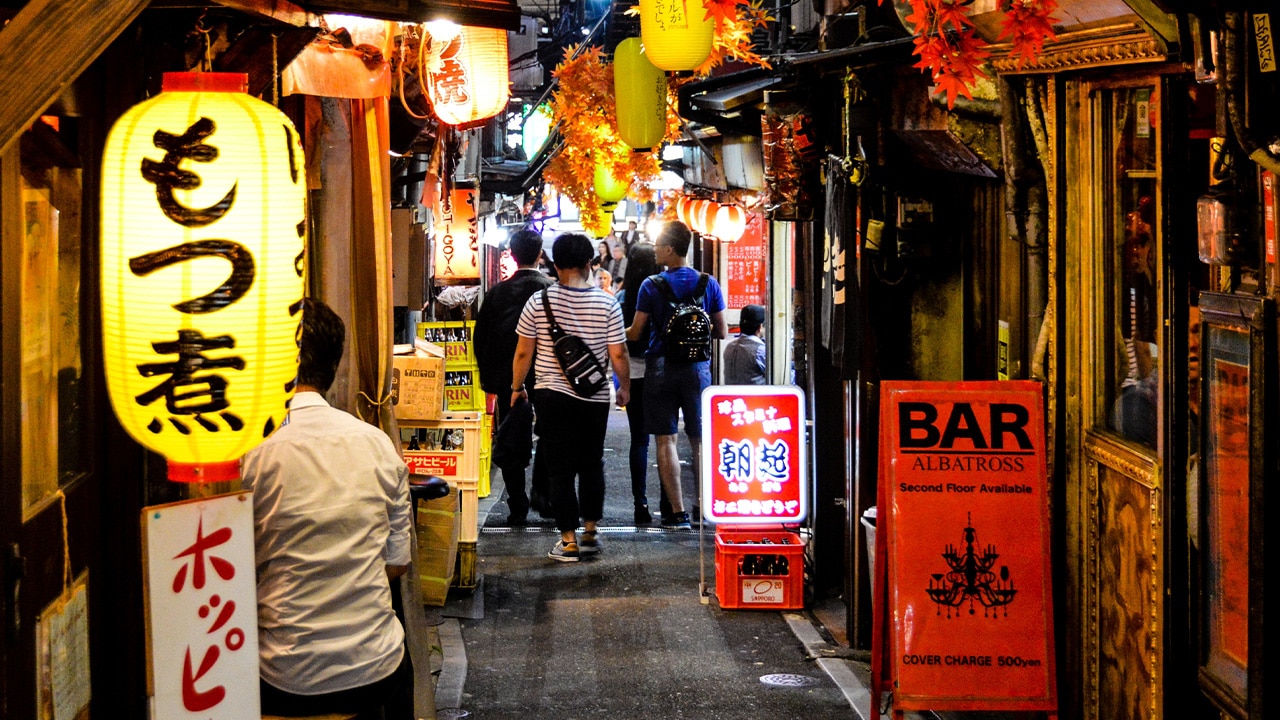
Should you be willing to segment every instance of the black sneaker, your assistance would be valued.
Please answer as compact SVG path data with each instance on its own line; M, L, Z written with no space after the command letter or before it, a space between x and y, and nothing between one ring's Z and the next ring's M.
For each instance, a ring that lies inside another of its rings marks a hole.
M661 523L662 527L669 529L691 529L690 515L686 512L679 512L662 518Z
M653 519L646 505L636 505L634 512L634 521L636 525L646 525L651 523Z
M548 558L561 562L578 562L580 559L580 553L578 544L572 541L568 542L560 540L548 554Z
M602 541L599 537L597 532L591 531L584 531L581 535L578 545L580 555L590 555L599 553L602 549L603 545Z

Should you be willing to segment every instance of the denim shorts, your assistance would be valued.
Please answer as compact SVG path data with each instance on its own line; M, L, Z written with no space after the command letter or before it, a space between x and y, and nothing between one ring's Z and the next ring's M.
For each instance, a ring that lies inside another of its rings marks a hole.
M675 435L679 428L679 414L683 412L686 435L696 440L701 437L701 392L711 384L710 362L686 363L667 363L665 358L647 356L643 390L644 394L645 428L647 433L655 435Z

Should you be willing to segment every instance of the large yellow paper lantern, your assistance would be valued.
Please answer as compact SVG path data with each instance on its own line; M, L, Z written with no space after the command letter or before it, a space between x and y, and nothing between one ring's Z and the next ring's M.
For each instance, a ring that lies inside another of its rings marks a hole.
M436 114L443 123L463 129L477 127L506 108L509 98L508 52L506 31L499 28L463 26L447 21L426 22L420 57L420 72L426 80L428 96Z
M680 71L693 70L702 64L710 55L715 24L715 20L709 16L702 0L640 0L641 36L646 56L653 65L665 71Z
M616 103L617 128L619 137L630 146L637 149L649 149L659 144L665 135L667 115L666 109L667 83L665 73L650 62L644 53L641 39L632 37L624 40L615 48L613 65Z
M455 187L448 193L442 193L433 210L433 238L434 274L435 282L442 285L478 283L480 277L479 256L479 240L476 213L477 194L473 187Z
M629 179L619 179L606 164L598 162L595 166L593 180L594 190L604 209L611 211L616 207L617 203L624 199L630 186Z
M165 74L162 93L128 110L111 129L103 155L101 275L104 367L110 399L121 424L140 444L168 458L170 479L186 481L230 480L238 477L238 459L282 425L297 377L297 340L305 271L306 182L299 136L284 113L246 93L247 76L227 73L173 73Z

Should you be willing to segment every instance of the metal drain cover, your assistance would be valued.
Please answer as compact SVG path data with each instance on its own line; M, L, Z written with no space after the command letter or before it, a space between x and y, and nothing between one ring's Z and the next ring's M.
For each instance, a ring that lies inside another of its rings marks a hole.
M822 682L817 678L797 674L780 673L764 675L760 677L760 681L766 685L784 687L809 687L818 685Z
M445 708L436 710L436 716L437 720L462 720L471 717L471 712L460 708Z

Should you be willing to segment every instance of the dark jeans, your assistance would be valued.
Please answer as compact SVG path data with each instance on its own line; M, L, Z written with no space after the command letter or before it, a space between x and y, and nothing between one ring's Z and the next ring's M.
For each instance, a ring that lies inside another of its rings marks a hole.
M647 507L647 482L649 441L650 437L645 428L644 409L644 378L631 378L631 397L626 407L626 411L630 433L629 462L632 492L635 505ZM672 511L664 490L660 486L660 511L663 516L669 516Z
M337 713L357 713L359 720L391 720L399 715L407 687L412 694L412 671L407 646L400 664L388 677L368 685L337 692L314 695L298 695L281 690L260 679L261 713L291 717Z
M536 431L539 437L538 455L545 457L549 481L551 501L557 527L562 532L574 531L579 525L579 519L594 522L602 519L605 489L603 465L603 449L610 407L608 403L587 401L552 390L535 390L535 406L537 410Z

